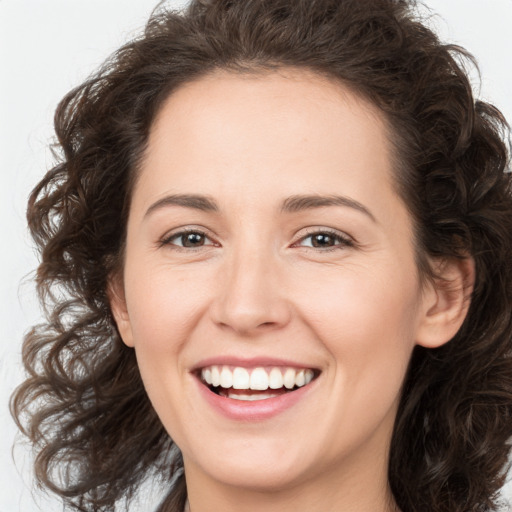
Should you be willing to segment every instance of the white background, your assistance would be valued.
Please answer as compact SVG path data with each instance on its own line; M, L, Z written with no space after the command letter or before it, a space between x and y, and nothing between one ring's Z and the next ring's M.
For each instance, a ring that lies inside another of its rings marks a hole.
M20 356L21 339L29 326L38 320L38 308L29 276L36 266L36 258L25 226L24 213L28 193L52 162L47 146L52 136L52 116L58 102L67 91L85 79L111 52L140 31L157 0L0 0L0 304L0 512L51 512L63 509L57 502L32 490L28 452L22 445L15 449L16 465L11 453L16 431L7 408L8 398L13 389L22 379ZM476 92L480 97L497 105L512 122L512 72L510 32L512 25L512 0L427 0L428 7L441 16L432 18L432 23L445 40L463 45L478 58L483 78L482 89ZM130 509L150 512L152 505L147 493L142 498L144 504ZM169 3L178 7L187 0L174 0ZM512 497L512 489L509 485L504 492Z

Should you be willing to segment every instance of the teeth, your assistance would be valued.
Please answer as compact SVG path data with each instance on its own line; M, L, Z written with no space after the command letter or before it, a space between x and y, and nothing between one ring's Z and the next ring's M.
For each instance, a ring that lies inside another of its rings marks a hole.
M269 387L272 389L278 389L283 387L283 377L281 371L277 368L273 368L270 373L269 376Z
M295 377L296 373L294 369L288 368L285 372L283 380L284 386L288 389L292 389L295 385Z
M206 383L210 385L212 384L212 372L210 368L205 368L202 373L202 376Z
M270 393L252 394L254 395L242 394L234 394L230 393L229 392L228 397L232 399L244 401L253 401L264 400L270 398L272 398L279 395Z
M225 388L229 388L233 386L233 375L231 371L227 367L223 367L221 372L220 375L220 383L221 387Z
M244 368L236 367L233 372L233 389L250 389L250 376L248 371Z
M201 376L204 382L215 387L221 387L225 389L232 388L238 390L253 390L264 391L268 389L275 390L285 388L290 390L296 387L302 387L310 383L314 377L314 371L310 369L283 368L273 367L268 371L262 367L258 367L251 370L241 367L235 367L232 369L228 366L221 366L214 365L202 369ZM257 395L245 395L239 393L236 398L243 400L251 400L262 399L263 394ZM255 396L260 396L260 398L251 398Z
M255 368L252 372L250 378L250 389L255 390L264 390L268 389L269 378L267 372L262 368Z
M299 370L301 371L297 372L295 379L295 384L299 387L301 387L305 385L305 374L304 370Z
M216 387L218 387L220 384L220 374L219 370L217 366L213 366L211 369L211 384Z

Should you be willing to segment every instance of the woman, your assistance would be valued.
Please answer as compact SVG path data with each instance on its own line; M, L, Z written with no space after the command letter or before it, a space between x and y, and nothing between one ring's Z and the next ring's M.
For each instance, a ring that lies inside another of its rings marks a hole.
M504 119L494 107L475 100L460 60L468 57L462 49L442 45L415 17L411 2L392 0L218 0L194 1L183 15L163 11L150 19L144 37L122 48L98 74L64 98L55 117L62 158L30 195L29 224L42 253L37 282L49 321L33 329L24 342L24 361L30 376L15 394L12 410L38 449L37 478L77 510L111 510L121 498L131 496L145 476L157 474L170 489L159 511L442 511L495 510L507 467L508 440L512 434L511 289L511 245L512 209Z

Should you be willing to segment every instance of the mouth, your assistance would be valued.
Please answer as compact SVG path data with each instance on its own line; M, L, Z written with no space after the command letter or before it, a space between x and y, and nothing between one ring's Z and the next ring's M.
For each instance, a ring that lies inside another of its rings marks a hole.
M308 385L319 376L319 371L309 368L279 367L259 367L249 368L237 366L222 365L212 365L201 368L197 373L199 380L212 392L222 397L242 401L252 401L265 400L293 392Z

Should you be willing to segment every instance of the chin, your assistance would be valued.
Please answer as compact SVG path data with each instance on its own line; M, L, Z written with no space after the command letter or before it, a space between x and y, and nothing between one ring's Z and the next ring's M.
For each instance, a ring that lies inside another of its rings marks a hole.
M222 484L256 492L273 492L285 490L295 486L304 480L304 474L296 468L292 469L276 464L275 459L257 464L246 463L238 465L230 464L226 467L219 468L212 477L217 479Z
M261 443L253 449L239 450L233 449L224 450L220 449L208 457L201 457L196 460L195 466L200 466L200 471L209 478L225 485L258 492L270 492L282 490L293 487L307 478L312 472L307 470L311 465L307 463L304 453L286 453L287 446L281 446L277 449L275 445L264 447ZM185 456L185 469L187 470L187 457Z

